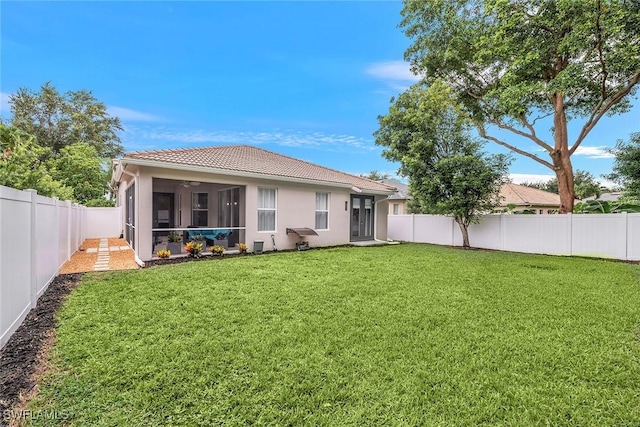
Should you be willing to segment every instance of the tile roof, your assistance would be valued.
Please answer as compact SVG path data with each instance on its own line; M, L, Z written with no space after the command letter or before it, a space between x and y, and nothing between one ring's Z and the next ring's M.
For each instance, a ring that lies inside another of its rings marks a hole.
M232 145L230 146L214 146L208 147L129 152L124 154L123 159L135 159L209 168L221 170L235 171L282 178L291 178L331 183L348 184L366 190L390 193L395 191L395 187L314 164L248 145Z
M560 206L560 198L558 194L549 192L526 186L510 183L506 183L502 185L500 192L500 206L506 206L510 204L518 206Z
M378 182L395 187L397 190L395 193L389 196L389 199L396 200L406 200L411 198L409 191L408 185L398 181L390 179L383 179Z

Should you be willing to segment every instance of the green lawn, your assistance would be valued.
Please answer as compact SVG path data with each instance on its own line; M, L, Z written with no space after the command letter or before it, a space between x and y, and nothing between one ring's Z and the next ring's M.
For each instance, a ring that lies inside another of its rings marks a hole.
M627 426L640 424L640 266L595 260L452 249L425 245L407 244L398 246L330 249L195 262L128 272L87 275L61 311L53 357L56 372L48 377L31 409L64 411L74 425L348 425L521 426L534 425ZM33 424L53 423L41 418Z

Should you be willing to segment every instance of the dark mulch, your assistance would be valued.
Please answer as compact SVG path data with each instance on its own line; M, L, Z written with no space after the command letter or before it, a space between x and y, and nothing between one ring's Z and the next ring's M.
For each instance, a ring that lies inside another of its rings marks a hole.
M46 339L52 332L55 326L55 315L66 297L79 283L83 274L58 275L50 284L48 288L38 301L36 308L29 313L22 324L12 336L0 352L0 414L12 408L18 401L19 395L28 393L35 385L33 376L37 368L37 358Z

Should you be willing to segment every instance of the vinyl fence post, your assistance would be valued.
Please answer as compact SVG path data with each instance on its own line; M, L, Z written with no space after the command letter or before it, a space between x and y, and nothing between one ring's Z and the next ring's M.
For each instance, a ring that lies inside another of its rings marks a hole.
M500 214L500 248L503 252L505 249L505 230L506 226L505 225L506 220L506 216L504 213Z
M569 246L568 255L572 256L573 254L573 230L572 213L566 213L568 225L567 230L568 228L567 234L568 244Z
M65 201L67 208L67 234L66 239L67 247L66 260L67 262L70 258L72 253L71 250L71 224L72 204L70 200L66 200L68 201Z
M30 219L30 254L29 258L30 272L30 300L32 309L36 307L38 298L37 293L37 248L38 243L37 238L37 191L32 189L25 190L30 193L31 200Z
M416 242L415 229L415 214L411 214L411 242Z
M623 234L624 244L625 251L624 260L628 260L629 258L629 223L628 214L627 212L623 212L624 222L624 230L625 230Z

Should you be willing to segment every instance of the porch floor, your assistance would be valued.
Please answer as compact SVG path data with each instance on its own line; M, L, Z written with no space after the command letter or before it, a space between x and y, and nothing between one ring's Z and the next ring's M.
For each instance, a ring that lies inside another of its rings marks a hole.
M60 270L60 274L78 273L96 271L125 270L137 269L139 266L135 260L135 253L124 239L116 238L109 238L107 239L86 239L81 246L85 250L79 250L73 253L70 260L65 263Z

